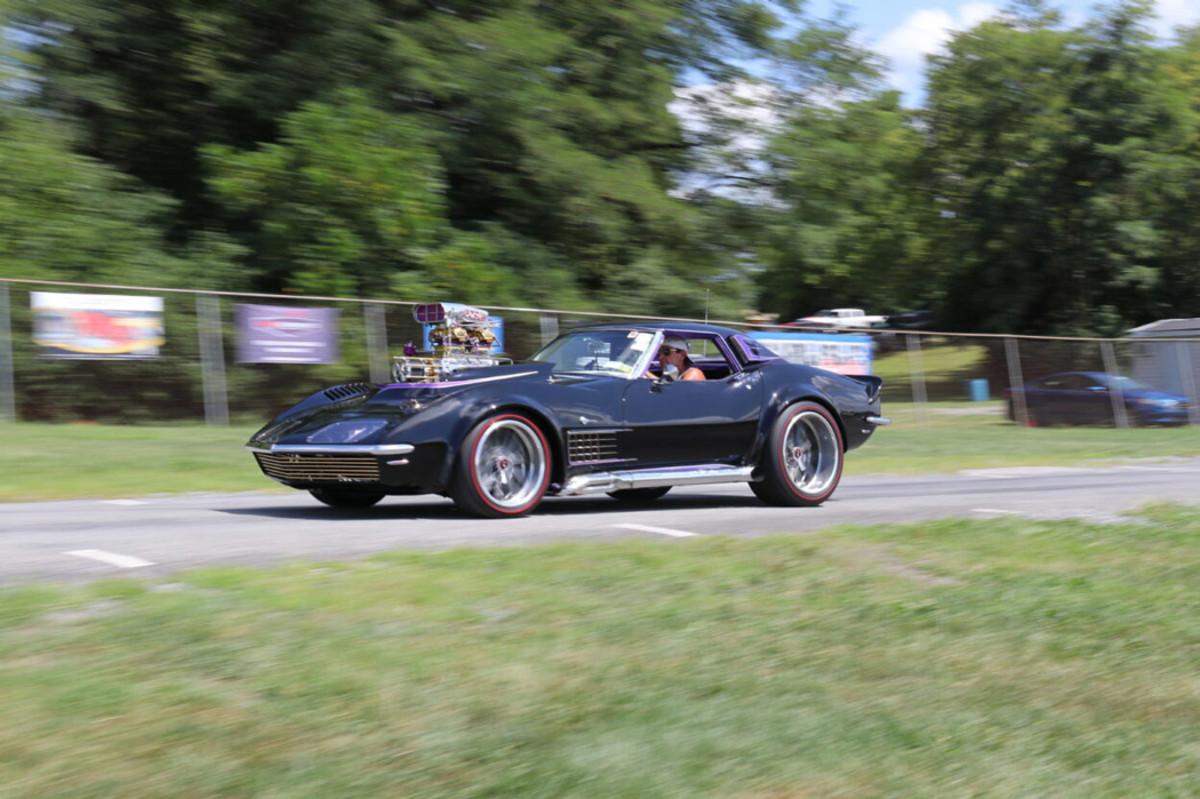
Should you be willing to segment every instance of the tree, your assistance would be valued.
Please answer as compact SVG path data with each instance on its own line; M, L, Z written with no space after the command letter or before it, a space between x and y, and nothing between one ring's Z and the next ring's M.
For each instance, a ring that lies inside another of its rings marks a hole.
M426 142L428 136L412 118L388 114L372 107L361 92L346 90L329 103L308 103L283 119L280 140L249 152L213 144L204 150L217 195L231 211L244 217L239 227L251 229L255 255L253 266L261 280L295 291L338 296L380 296L390 288L395 274L420 270L422 258L438 245L447 228L442 207L443 182L438 159Z
M997 332L1118 334L1165 311L1162 279L1172 268L1162 255L1169 223L1147 182L1152 174L1163 180L1164 156L1188 139L1182 132L1195 126L1194 110L1186 109L1186 88L1166 70L1165 51L1153 46L1143 26L1148 11L1146 3L1132 2L1116 7L1082 30L1059 30L1057 17L1034 3L955 38L946 55L933 59L926 121L939 182L936 189L951 214L938 248L954 261L948 302L949 320L958 328Z
M779 21L772 8L795 8L791 0L772 5L746 0L691 0L673 5L644 0L615 5L571 0L554 4L530 0L425 3L412 0L303 0L283 5L269 0L164 0L101 4L78 0L20 0L18 25L41 36L38 103L80 127L80 150L178 200L169 228L173 242L188 242L211 231L227 231L250 250L245 260L259 290L309 282L318 259L321 285L386 287L396 263L385 262L382 275L351 251L373 237L340 218L324 231L291 221L268 237L256 214L266 211L228 182L240 164L272 162L274 199L287 189L277 172L290 157L268 148L282 144L297 116L317 104L334 104L352 86L374 110L421 134L430 162L423 170L444 180L443 214L453 231L442 243L481 256L503 258L517 250L525 256L491 266L494 275L512 274L511 287L545 300L540 288L569 288L564 300L602 302L627 298L626 287L651 258L677 280L699 274L718 281L733 261L725 254L702 249L703 258L692 261L695 214L670 192L689 158L676 121L666 108L682 70L736 73L725 61L731 55L766 51ZM657 311L697 311L701 291L659 297ZM306 158L328 145L332 164L344 159L336 142L309 140ZM285 275L284 260L303 252L302 278ZM427 244L414 238L399 249L407 261ZM358 271L346 281L327 273L341 264ZM656 300L640 293L632 310L650 310ZM300 197L290 208L326 206ZM281 235L303 239L284 245Z

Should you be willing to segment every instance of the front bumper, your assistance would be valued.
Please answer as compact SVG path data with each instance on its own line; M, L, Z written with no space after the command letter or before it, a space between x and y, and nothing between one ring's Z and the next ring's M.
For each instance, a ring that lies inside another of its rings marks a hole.
M439 491L446 447L436 444L338 445L316 444L276 444L269 447L254 444L245 446L254 456L261 470L268 477L289 486L302 489L333 486L350 487L368 487L388 493L421 493Z

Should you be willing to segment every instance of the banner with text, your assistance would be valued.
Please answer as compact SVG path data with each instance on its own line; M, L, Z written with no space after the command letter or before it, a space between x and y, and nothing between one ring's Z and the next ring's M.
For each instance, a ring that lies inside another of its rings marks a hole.
M236 309L239 349L238 361L244 363L336 363L339 356L339 310L327 308L304 308L243 304L239 304Z
M160 347L164 344L163 301L161 297L39 292L30 292L33 320L33 337L40 357L86 359L151 359L159 357Z
M863 335L792 333L769 331L757 331L751 335L766 344L771 350L789 361L812 366L843 374L856 375L866 375L871 373L873 366L873 337Z

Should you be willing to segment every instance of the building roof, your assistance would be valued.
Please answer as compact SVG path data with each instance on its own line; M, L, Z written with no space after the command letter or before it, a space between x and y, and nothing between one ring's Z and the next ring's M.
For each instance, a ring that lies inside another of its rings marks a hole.
M1161 320L1129 330L1127 334L1134 337L1143 336L1184 336L1195 335L1200 336L1200 318L1191 318L1189 319L1169 319Z

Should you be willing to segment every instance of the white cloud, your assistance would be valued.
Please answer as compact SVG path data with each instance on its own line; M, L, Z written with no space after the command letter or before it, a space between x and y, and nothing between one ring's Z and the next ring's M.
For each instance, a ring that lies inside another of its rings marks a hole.
M1158 18L1155 22L1154 27L1155 33L1160 36L1167 37L1173 33L1174 28L1181 26L1194 26L1200 24L1200 11L1197 7L1195 0L1158 0L1155 10Z
M882 36L876 44L876 49L890 60L889 83L904 93L908 105L919 105L924 79L925 56L936 52L946 44L955 32L969 29L1000 13L1002 7L986 1L962 4L948 11L940 8L927 8L914 11L905 18L901 25ZM1200 7L1195 0L1157 0L1152 28L1157 37L1169 38L1176 27L1200 25ZM1068 3L1065 24L1078 25L1094 13L1090 4L1076 0Z
M917 103L916 96L923 90L924 57L941 49L956 31L969 29L999 13L1000 8L990 3L968 3L957 8L953 14L941 9L922 9L909 14L900 26L883 36L876 47L890 62L889 82L902 92L910 106Z

